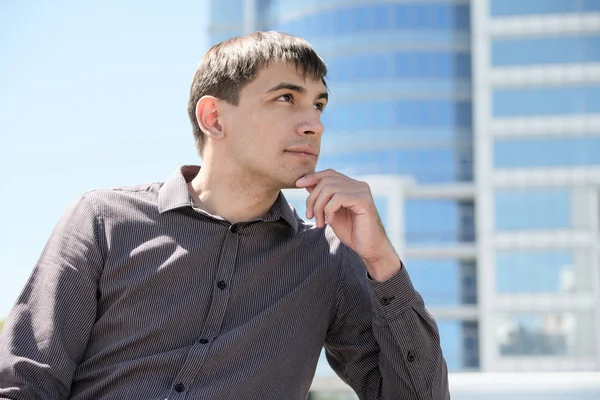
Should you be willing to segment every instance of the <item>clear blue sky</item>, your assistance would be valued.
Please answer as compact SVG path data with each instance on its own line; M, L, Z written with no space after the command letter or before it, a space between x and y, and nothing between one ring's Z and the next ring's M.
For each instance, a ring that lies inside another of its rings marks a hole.
M181 164L198 163L186 110L189 87L194 70L207 47L205 1L105 0L90 1L72 0L1 0L0 5L0 220L0 319L6 316L20 292L57 220L71 202L86 190L165 180Z

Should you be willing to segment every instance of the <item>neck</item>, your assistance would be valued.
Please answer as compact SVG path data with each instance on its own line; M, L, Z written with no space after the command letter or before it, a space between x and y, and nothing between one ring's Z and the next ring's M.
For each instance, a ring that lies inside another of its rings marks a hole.
M209 163L203 163L198 175L188 184L196 205L203 210L213 215L221 217L232 223L247 221L260 218L266 215L276 201L280 190L266 188L252 181L248 176L221 168L211 168Z

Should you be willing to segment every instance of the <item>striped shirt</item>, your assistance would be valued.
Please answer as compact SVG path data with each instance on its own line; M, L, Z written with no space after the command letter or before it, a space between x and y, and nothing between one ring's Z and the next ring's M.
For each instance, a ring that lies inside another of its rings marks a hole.
M88 192L70 206L54 229L33 272L11 312L0 337L0 399L154 399L158 400L205 399L306 399L323 346L330 366L363 399L448 399L447 368L441 351L437 325L412 285L405 268L384 283L370 280L359 257L337 239L330 227L319 228L300 219L281 194L265 218L233 224L196 208L186 184L199 172L199 166L183 166L167 182Z

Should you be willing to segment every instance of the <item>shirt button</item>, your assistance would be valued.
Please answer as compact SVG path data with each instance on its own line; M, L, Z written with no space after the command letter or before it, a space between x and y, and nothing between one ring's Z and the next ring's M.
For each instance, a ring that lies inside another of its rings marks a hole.
M200 339L197 341L201 344L206 344L210 341L209 340L202 338L204 339Z
M395 297L393 296L391 297L383 297L381 300L381 304L385 306L389 305L391 302Z
M233 233L237 233L239 229L239 226L237 225L231 225L230 227L230 231Z
M179 383L174 386L174 390L179 393L184 392L185 390L185 386L181 383Z
M407 361L412 363L413 362L415 361L416 357L416 355L411 351L410 350L407 354Z
M227 287L227 283L226 282L221 280L217 283L217 287L222 290L226 288Z

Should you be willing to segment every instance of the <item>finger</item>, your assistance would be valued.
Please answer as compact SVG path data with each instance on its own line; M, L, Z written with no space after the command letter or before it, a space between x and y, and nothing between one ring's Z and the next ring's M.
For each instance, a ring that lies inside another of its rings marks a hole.
M324 210L326 205L327 205L334 195L336 195L338 190L330 185L331 186L325 186L320 190L318 198L315 201L313 208L313 213L316 217L317 227L322 228L327 221Z
M315 186L308 187L305 189L310 193L306 200L306 216L309 220L315 216L314 211L314 205L316 200L319 196L321 191L325 185L325 182L321 181Z
M370 205L369 195L361 191L353 192L336 193L324 208L324 213L329 224L331 224L330 218L332 213L335 213L342 208L347 208L353 215L362 215L369 212L370 209L377 211L374 205Z
M296 187L300 188L304 188L312 186L316 186L323 178L333 176L344 176L333 169L328 169L321 171L307 174L300 178L296 182Z
M342 195L336 192L331 198L324 208L323 212L327 223L331 225L334 224L335 214L341 209L343 205Z

